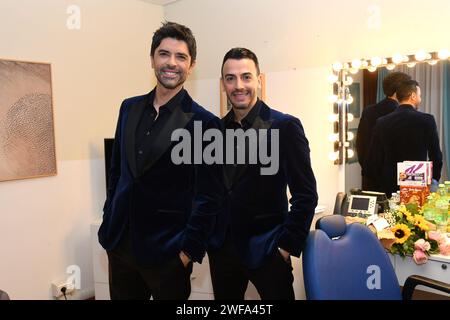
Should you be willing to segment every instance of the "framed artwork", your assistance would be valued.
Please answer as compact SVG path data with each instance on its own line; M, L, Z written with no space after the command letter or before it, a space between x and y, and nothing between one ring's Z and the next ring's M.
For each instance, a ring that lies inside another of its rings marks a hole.
M349 127L348 132L352 132L354 136L353 140L349 141L350 144L349 149L352 149L354 152L354 156L351 158L347 159L347 163L350 164L358 162L358 159L356 149L357 130L359 129L355 128L350 128Z
M0 181L12 180L55 175L57 174L54 131L51 74L51 66L47 63L41 63L5 60L0 60Z
M349 90L352 97L353 97L353 101L349 106L349 112L353 114L354 118L360 118L361 114L361 100L360 95L361 97L360 90L360 83L358 82L354 82L349 86Z
M228 101L226 93L222 85L221 81L219 81L220 101L220 117L223 118L232 108L231 103ZM258 96L261 100L265 101L266 97L266 83L265 74L262 73L260 74L261 78L261 87L259 91L258 89Z

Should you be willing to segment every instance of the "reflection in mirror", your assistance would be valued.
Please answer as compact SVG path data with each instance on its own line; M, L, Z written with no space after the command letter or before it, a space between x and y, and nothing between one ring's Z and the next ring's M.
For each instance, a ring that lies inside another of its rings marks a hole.
M385 67L379 68L371 72L367 70L361 70L356 74L352 75L354 81L350 88L354 101L349 107L349 112L353 113L354 117L353 121L349 123L349 131L356 135L357 130L363 109L368 106L375 104L385 98L382 88L382 83L387 74L391 72L398 71L403 72L411 76L414 80L418 81L421 89L422 101L419 108L419 111L428 113L433 115L436 121L443 158L443 166L441 174L441 182L448 180L450 170L449 166L450 154L450 104L450 60L427 62L423 62L415 64L406 64L398 65L394 68L388 66L390 70ZM356 151L355 156L347 161L345 171L345 188L347 192L351 189L357 187L362 188L361 167L358 160Z

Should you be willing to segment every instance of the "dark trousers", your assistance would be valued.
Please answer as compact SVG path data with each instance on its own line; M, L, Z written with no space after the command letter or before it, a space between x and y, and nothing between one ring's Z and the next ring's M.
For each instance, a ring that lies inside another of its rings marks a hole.
M292 265L290 259L287 263L278 251L278 250L260 267L256 269L247 269L241 262L235 251L231 242L227 240L222 248L208 253L214 295L216 300L243 300L249 280L254 284L262 300L294 300Z
M154 300L187 300L191 292L190 277L192 270L192 261L185 268L178 255L161 266L149 268L140 266L134 259L131 249L131 240L128 232L125 232L120 243L116 249L107 252L109 265L109 280L110 296L112 300L149 300L152 296Z

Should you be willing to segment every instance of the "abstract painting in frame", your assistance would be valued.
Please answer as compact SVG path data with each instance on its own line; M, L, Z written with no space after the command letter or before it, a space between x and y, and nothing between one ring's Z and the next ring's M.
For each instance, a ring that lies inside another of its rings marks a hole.
M232 107L230 102L229 102L227 98L226 93L221 83L221 81L219 81L220 101L220 117L222 118L230 111ZM265 101L266 97L266 83L265 74L262 73L260 74L261 78L261 87L258 91L257 95L261 100Z
M56 162L54 130L51 73L51 66L47 63L41 63L6 60L0 59L0 181L4 181L38 177L56 175L57 171Z

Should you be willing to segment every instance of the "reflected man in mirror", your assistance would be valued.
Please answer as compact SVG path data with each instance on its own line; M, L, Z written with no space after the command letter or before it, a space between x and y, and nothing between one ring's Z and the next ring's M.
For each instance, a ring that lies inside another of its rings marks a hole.
M384 192L389 195L398 190L397 181L397 163L404 161L433 161L433 179L439 181L441 174L442 164L442 154L439 143L439 139L435 120L432 115L418 111L421 100L421 91L418 82L414 80L409 80L401 83L397 90L396 94L400 105L395 111L377 120L371 145L365 163L366 173L370 179L374 180L377 186L376 191Z
M387 75L383 81L383 91L386 97L375 105L368 106L363 110L359 124L357 133L356 148L359 162L362 169L362 190L370 190L374 191L377 188L372 180L365 174L364 165L370 145L373 134L373 130L377 119L394 111L398 105L398 101L396 95L397 88L399 87L400 83L411 79L410 75L400 72L392 72Z

